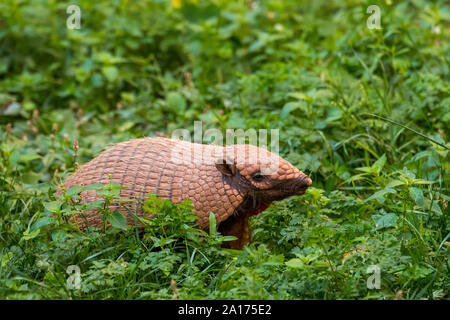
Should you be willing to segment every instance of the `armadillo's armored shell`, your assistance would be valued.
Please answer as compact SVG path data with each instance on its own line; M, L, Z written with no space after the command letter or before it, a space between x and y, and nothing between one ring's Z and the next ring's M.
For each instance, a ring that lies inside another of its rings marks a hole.
M220 146L198 144L163 138L140 138L121 143L105 151L82 167L67 179L63 186L67 189L73 186L84 186L98 183L105 184L116 182L127 188L121 190L121 198L136 198L144 200L148 193L156 194L158 197L178 203L188 198L192 200L199 219L199 228L207 228L209 223L209 212L214 212L219 223L230 217L242 201L243 197L238 190L225 183L215 167L216 159L222 156L224 148ZM101 227L102 223L100 214L93 212L87 212L87 222L83 219L76 219L82 228L89 226ZM81 192L83 201L89 202L103 199L93 190ZM140 217L143 213L141 206L136 208L136 202L126 205ZM133 223L133 217L128 214L128 210L122 208L118 210L125 214L129 223Z

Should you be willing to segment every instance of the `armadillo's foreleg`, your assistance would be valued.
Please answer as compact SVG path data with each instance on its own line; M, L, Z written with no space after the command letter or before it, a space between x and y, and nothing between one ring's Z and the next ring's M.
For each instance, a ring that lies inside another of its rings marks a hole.
M244 245L249 242L249 233L248 222L249 216L244 214L235 214L230 217L225 221L222 222L219 227L219 231L224 235L229 236L234 236L238 238L236 241L225 242L222 247L234 249L241 250Z

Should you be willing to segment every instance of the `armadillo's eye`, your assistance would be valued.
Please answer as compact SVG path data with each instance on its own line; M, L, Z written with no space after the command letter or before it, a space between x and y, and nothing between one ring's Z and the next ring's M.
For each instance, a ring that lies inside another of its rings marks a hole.
M256 182L261 182L266 178L260 173L258 172L253 175L252 176L252 180Z

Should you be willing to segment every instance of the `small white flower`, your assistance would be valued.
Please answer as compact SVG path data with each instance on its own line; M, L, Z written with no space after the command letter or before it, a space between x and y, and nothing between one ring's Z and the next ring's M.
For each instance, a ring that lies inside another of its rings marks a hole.
M277 24L274 25L275 30L278 31L282 31L284 29L283 25L277 23Z
M432 33L439 34L440 34L440 26L434 26L432 29Z

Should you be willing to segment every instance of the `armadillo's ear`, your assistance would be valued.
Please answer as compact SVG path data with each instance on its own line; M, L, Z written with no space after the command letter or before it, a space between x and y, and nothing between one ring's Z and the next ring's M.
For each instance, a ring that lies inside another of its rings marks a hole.
M230 159L226 158L226 159L219 160L215 165L218 170L225 175L230 176L234 176L236 173L236 167L234 163Z

